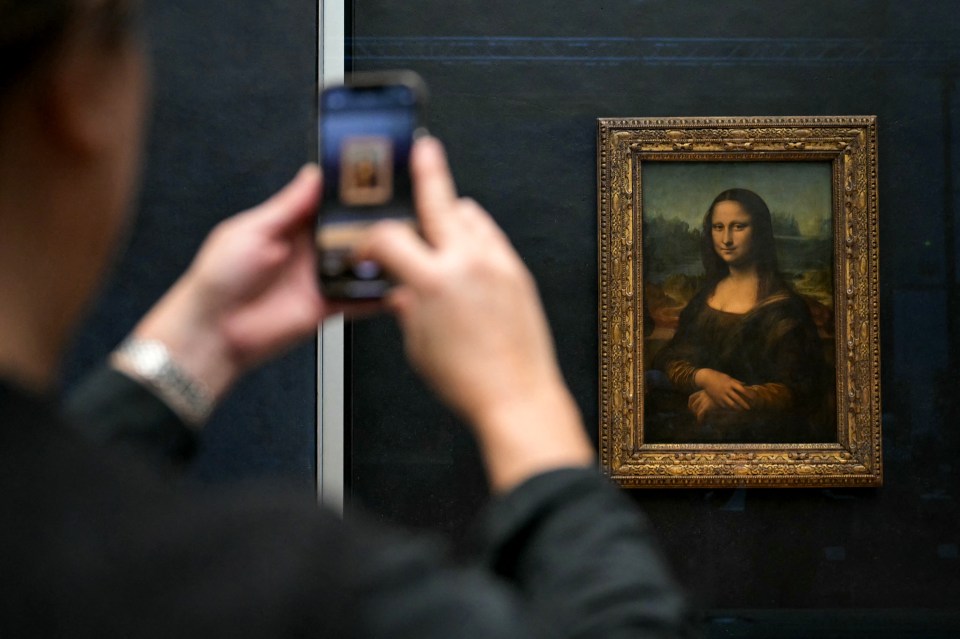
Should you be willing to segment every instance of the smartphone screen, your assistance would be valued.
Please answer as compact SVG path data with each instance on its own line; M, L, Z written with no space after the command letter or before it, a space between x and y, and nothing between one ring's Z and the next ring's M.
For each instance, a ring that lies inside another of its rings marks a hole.
M355 262L352 258L353 247L368 226L384 218L403 220L415 224L409 169L409 156L419 121L420 89L416 83L385 75L325 90L321 95L319 109L320 159L324 174L323 200L318 218L317 237L320 275L325 296L344 298L378 298L389 288L390 283L377 264L369 262Z

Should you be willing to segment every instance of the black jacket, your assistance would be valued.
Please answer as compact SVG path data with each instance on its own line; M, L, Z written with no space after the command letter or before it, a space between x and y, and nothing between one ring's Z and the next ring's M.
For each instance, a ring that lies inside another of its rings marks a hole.
M51 400L30 395L10 385L0 385L0 569L5 591L0 599L0 636L143 637L602 637L686 637L685 604L653 544L650 528L630 503L592 470L560 470L535 477L491 505L481 531L482 550L470 565L449 564L439 542L337 518L315 506L315 497L275 487L253 486L213 489L189 485L123 447L95 442L65 424ZM80 416L94 437L128 443L175 458L188 456L192 434L144 389L116 373L104 372L82 395Z

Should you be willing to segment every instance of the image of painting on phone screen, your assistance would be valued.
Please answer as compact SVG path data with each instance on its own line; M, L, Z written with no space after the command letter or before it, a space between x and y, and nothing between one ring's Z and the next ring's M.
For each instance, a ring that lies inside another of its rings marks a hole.
M386 204L393 198L393 145L391 139L383 136L370 136L349 138L344 141L341 151L340 200L347 206L378 205Z

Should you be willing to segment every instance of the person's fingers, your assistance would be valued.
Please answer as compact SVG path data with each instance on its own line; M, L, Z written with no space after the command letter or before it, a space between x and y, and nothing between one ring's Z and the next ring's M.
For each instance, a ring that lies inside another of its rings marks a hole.
M470 242L474 242L480 244L493 241L510 243L506 235L488 212L476 201L468 197L463 197L458 200L456 209L460 218L458 222L462 226L464 236L469 238Z
M692 394L688 401L688 406L692 412L693 412L697 415L698 419L704 414L705 414L710 404L709 396L703 391Z
M702 398L698 398L694 406L691 407L692 412L693 412L697 422L701 424L707 412L708 407Z
M442 243L458 222L457 216L451 214L457 201L456 187L450 171L442 144L434 138L427 136L417 140L411 154L411 170L413 181L415 202L423 234L427 241L434 245Z
M313 163L303 166L293 180L259 206L249 210L249 214L255 215L262 220L271 235L282 235L299 228L313 218L320 197L322 178L319 167Z
M402 283L411 282L419 282L431 276L432 257L429 249L410 225L392 220L384 220L372 226L354 250L354 260L373 260Z
M702 401L698 399L693 401L690 407L689 407L692 412L699 416L702 412Z
M750 408L749 404L743 398L732 392L725 395L722 403L724 407L733 410L747 410Z
M384 305L393 314L402 319L412 307L415 302L415 292L409 288L402 286L397 286L390 290L384 298Z
M745 410L749 410L751 406L747 397L747 393L746 389L741 382L734 380L733 381L730 388L730 393L729 395L734 404L741 409Z

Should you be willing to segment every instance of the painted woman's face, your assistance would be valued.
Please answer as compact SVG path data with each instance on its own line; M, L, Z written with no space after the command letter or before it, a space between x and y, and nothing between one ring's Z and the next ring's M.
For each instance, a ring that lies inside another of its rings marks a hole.
M752 221L750 216L737 201L723 201L714 205L711 226L714 249L724 262L731 266L737 266L745 263L751 258L753 241L752 234Z

